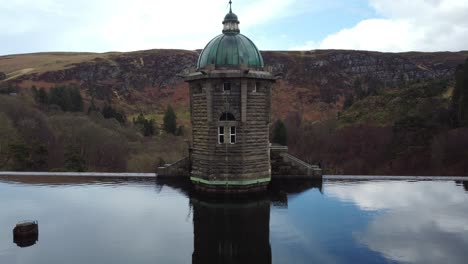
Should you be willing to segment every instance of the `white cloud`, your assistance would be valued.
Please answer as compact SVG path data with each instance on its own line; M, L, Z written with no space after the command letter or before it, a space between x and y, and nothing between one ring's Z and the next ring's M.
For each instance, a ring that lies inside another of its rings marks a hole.
M177 48L190 49L203 48L211 38L222 32L221 22L228 10L227 1L218 1L202 0L198 1L180 0L135 0L131 1L117 0L92 0L72 1L50 0L13 0L0 4L0 54L7 54L13 52L25 52L51 50L80 51L126 51L157 48ZM239 15L241 22L241 31L288 14L287 9L296 0L263 0L252 3L246 0L238 0L233 5L233 11Z
M300 50L309 49L352 49L386 51L398 52L403 51L442 51L446 50L455 51L468 49L468 20L466 16L468 12L468 1L464 0L369 0L370 4L382 18L363 20L353 27L344 29L329 35L321 41L311 41L299 46L291 48Z
M325 193L340 200L353 203L363 210L378 211L364 232L356 232L356 239L375 251L380 252L386 257L395 261L409 263L465 263L468 256L466 249L468 245L468 196L464 189L453 182L371 182L354 183L349 185L339 184L333 184L325 186Z

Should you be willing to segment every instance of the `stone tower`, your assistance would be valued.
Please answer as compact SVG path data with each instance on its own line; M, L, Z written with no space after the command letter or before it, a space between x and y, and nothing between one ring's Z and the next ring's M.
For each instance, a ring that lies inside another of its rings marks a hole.
M271 177L269 141L269 126L271 118L271 89L276 79L269 72L265 71L262 55L252 41L240 33L238 16L234 14L231 7L230 12L224 17L222 33L209 42L201 53L197 65L197 71L185 76L190 88L190 103L192 130L191 179L197 190L217 192L246 192L266 189Z

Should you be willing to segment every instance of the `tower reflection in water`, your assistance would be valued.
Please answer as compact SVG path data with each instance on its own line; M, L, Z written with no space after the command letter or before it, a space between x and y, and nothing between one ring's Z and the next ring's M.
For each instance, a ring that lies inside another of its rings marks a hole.
M267 193L263 196L249 199L231 198L217 198L202 196L194 191L190 182L182 180L180 181L157 179L156 183L157 191L166 185L183 193L190 199L193 215L194 243L194 250L192 256L192 264L230 263L240 263L244 264L253 263L259 264L272 263L272 251L270 243L270 207L287 207L290 194L298 194L315 188L322 192L322 181L298 180L275 180L271 182Z
M193 207L194 241L194 251L192 257L192 264L219 263L271 263L271 250L269 237L270 203L270 199L259 199L252 201L244 201L240 202L232 201L223 201L203 200L195 198L191 198L191 203Z
M201 197L192 193L189 195L193 211L194 239L194 251L192 257L192 264L213 263L272 263L272 252L270 242L270 206L287 207L288 203L288 195L305 191L312 188L318 188L321 192L322 182L300 181L291 181L287 182L274 182L270 185L269 193L264 196L251 200L227 199L212 199Z

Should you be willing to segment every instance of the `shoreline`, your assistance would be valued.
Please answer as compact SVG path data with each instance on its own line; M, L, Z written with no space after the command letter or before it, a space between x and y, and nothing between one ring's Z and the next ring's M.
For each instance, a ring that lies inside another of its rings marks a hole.
M30 176L45 177L49 176L60 177L88 177L92 178L94 177L98 178L102 177L107 178L156 178L158 174L154 173L108 173L86 172L79 173L77 172L24 172L0 171L0 177L5 176Z
M374 175L323 175L323 180L417 180L422 181L420 180L450 181L468 181L468 176L396 176Z
M156 173L109 173L87 172L77 173L79 172L22 172L4 171L0 171L0 177L5 176L13 176L36 177L76 177L99 178L137 178L154 179L159 177ZM323 175L323 180L437 180L464 181L468 181L468 176L404 176L368 175Z

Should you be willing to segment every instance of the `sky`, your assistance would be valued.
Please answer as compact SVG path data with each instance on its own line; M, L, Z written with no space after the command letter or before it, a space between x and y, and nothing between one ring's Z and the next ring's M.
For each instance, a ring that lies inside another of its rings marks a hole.
M233 12L239 16L241 33L252 39L261 50L353 49L392 52L415 51L451 51L468 50L468 0L233 0ZM221 33L223 16L229 11L228 0L126 0L0 0L0 55L52 51L98 52L119 51L129 51L165 48L194 50L203 48L212 38Z

